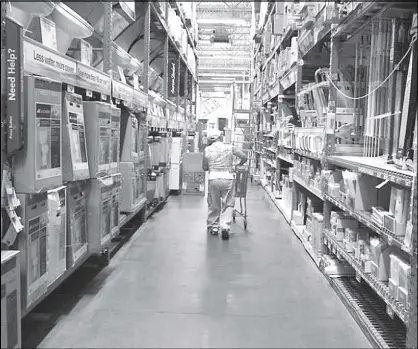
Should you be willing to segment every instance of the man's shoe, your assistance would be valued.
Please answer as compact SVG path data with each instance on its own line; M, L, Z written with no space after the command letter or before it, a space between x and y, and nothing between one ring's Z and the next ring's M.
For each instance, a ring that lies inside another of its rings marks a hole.
M228 230L224 229L222 231L222 240L229 240L229 234Z
M214 227L212 228L208 228L208 233L209 231L211 235L217 236L219 233L219 229L218 227Z

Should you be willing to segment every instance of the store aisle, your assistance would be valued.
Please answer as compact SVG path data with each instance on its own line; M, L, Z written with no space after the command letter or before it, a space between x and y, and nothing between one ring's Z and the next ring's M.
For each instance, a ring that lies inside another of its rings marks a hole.
M205 227L206 201L201 197L185 196L171 197L165 208L148 221L102 272L92 282L76 305L66 316L62 316L38 347L67 348L187 347L191 348L206 347L366 348L370 345L355 322L310 258L260 186L251 186L248 194L249 214L249 231L244 233L242 220L238 219L229 242L206 235Z

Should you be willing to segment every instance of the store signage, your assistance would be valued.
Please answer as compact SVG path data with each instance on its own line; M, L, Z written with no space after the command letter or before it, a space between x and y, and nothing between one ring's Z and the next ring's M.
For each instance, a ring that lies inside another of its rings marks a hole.
M112 96L121 100L128 102L133 102L133 89L132 87L117 81L112 81Z
M177 97L177 86L178 82L177 75L178 77L177 70L177 59L169 59L168 62L168 97Z
M5 106L6 110L7 138L7 151L9 155L21 150L24 144L24 134L23 130L24 120L23 93L23 80L22 57L22 27L7 17L7 22L6 40L5 61L6 89L7 98ZM2 109L2 123L3 119L3 107ZM4 63L2 59L2 71ZM3 79L3 70L2 77Z
M65 83L76 86L76 62L56 52L51 51L46 48L42 47L38 43L26 37L23 44L24 58L24 68L25 72L47 77Z
M110 76L103 73L81 63L77 63L77 74L78 86L83 88L105 94L106 95L111 95L111 81Z

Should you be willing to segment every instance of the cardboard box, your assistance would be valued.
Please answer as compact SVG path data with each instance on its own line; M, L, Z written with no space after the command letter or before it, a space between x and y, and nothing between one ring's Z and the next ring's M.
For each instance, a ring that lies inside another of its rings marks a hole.
M145 196L143 185L144 181L144 170L139 164L135 164L131 162L120 162L120 169L122 176L122 184L120 200L120 211L130 213L135 211L138 206Z
M72 182L67 184L67 268L73 267L77 262L88 254L87 223L87 207L90 188L88 181L79 181L77 182Z
M63 186L54 190L48 191L48 209L49 225L47 242L48 272L48 287L66 271L67 265L66 251L67 239L67 223L66 212L67 208L66 195L66 187Z
M120 207L120 202L122 186L122 174L118 173L112 175L113 179L113 183L111 205L111 236L114 237L119 235L119 231L120 213L121 212Z
M144 140L141 139L140 134L139 121L136 115L129 110L124 108L121 113L120 130L120 134L121 152L120 161L125 162L132 162L136 163L139 162L140 156L140 152L141 144Z
M292 219L294 222L294 224L299 225L303 225L303 217L302 213L296 210L293 211Z
M408 291L404 288L399 286L398 289L398 298L397 298L400 303L406 308L408 308Z
M40 191L55 188L62 184L61 134L62 104L62 99L61 95L62 85L57 81L45 78L32 76L25 76L25 139L25 148L14 157L14 184L16 192L23 193L36 193Z
M120 135L121 113L121 109L113 105L111 107L111 124L110 157L110 173L119 173L120 153L120 142L121 144Z
M389 278L388 289L389 289L389 293L393 298L397 300L398 298L398 284L391 278Z
M22 205L17 209L17 213L21 218L24 229L18 236L18 245L21 252L20 259L21 265L22 309L26 309L34 303L46 292L48 284L47 253L47 243L49 224L48 210L47 191L39 194L16 194Z
M87 156L87 152L85 128L83 104L81 96L74 93L66 92L64 96L63 107L62 140L63 139L62 155L63 159L63 171L62 176L64 182L88 179L90 175Z
M113 176L107 176L94 179L91 180L91 184L90 193L88 201L88 248L90 253L97 254L101 252L102 248L108 244L112 236L112 212L113 190L114 181Z
M110 159L111 127L111 105L105 102L91 101L83 102L86 130L87 135L86 139L90 178L96 178L110 174Z
M1 251L1 348L21 348L21 310L20 269L20 251Z

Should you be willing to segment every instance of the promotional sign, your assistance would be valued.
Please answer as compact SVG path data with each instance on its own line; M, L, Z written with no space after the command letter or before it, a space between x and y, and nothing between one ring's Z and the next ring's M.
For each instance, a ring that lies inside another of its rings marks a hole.
M11 20L7 17L6 47L5 51L6 61L5 68L7 98L5 107L7 116L5 122L7 126L7 152L10 155L22 149L24 144L24 134L23 129L24 119L23 96L23 91L22 44L22 27ZM4 115L2 109L2 116Z
M168 96L169 98L176 97L177 95L177 67L177 59L169 59L168 62Z

